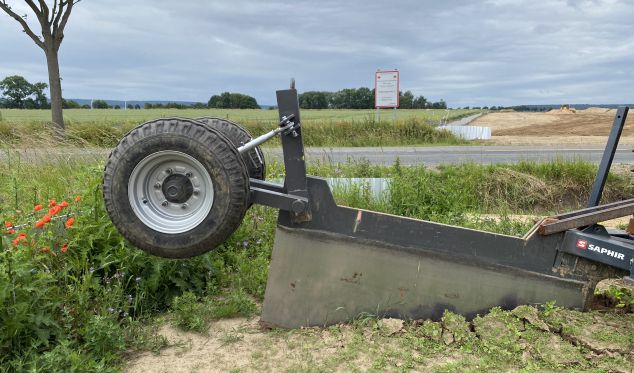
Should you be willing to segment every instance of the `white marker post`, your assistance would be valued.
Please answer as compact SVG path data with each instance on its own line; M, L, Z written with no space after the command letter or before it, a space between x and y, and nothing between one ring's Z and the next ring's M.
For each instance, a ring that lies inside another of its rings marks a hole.
M380 108L394 108L394 117L395 117L396 109L399 105L399 82L400 76L398 70L391 70L387 71L377 70L375 74L375 106L377 110L377 117L380 122Z

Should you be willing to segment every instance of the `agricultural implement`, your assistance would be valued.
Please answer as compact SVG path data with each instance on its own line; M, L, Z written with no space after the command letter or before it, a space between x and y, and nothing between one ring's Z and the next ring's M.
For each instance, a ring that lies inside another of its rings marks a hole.
M362 314L413 319L426 318L439 319L446 308L470 318L495 306L509 309L521 304L537 304L554 300L561 306L583 309L589 305L596 284L602 279L626 276L630 281L633 277L634 247L631 224L628 232L607 230L597 222L634 214L634 199L599 206L602 192L629 108L618 109L587 208L541 220L522 238L458 227L337 205L326 181L306 174L300 115L296 90L293 83L290 89L277 91L280 125L270 132L254 139L237 124L218 118L183 119L177 118L155 120L142 124L128 133L111 153L104 170L103 191L107 210L115 226L133 244L151 254L171 258L185 258L205 253L224 242L239 225L247 209L254 203L280 209L261 319L265 324L282 327L321 326L352 319ZM276 136L281 136L285 170L284 184L265 182L265 162L258 145Z

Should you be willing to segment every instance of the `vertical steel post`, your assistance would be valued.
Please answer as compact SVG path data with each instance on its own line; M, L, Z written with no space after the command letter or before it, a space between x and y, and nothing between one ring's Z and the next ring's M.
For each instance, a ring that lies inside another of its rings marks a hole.
M601 162L592 189L588 203L588 207L598 206L600 201L605 184L618 144L627 116L630 107L619 107L617 111Z
M304 156L304 148L301 133L301 127L295 129L297 136L292 134L286 135L282 134L281 137L283 152L285 171L286 169L285 184L286 192L290 194L306 197L308 196L306 174L306 168ZM294 116L293 121L300 124L300 114L297 93L296 89L292 88L287 90L282 90L276 91L280 122L285 117Z

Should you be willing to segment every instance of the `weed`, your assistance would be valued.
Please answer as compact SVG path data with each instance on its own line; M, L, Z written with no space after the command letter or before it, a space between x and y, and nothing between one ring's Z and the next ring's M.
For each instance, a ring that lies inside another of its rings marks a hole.
M200 332L206 331L208 327L207 314L208 312L204 304L191 292L185 292L183 295L175 298L172 307L175 317L175 324L186 330L190 330Z

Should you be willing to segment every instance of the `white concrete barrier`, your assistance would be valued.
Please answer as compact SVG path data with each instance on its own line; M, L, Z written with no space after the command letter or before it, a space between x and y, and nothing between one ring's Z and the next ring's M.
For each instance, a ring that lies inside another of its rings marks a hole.
M437 129L444 129L463 139L468 140L473 140L477 139L484 140L491 139L491 129L488 127L468 126L441 126Z

